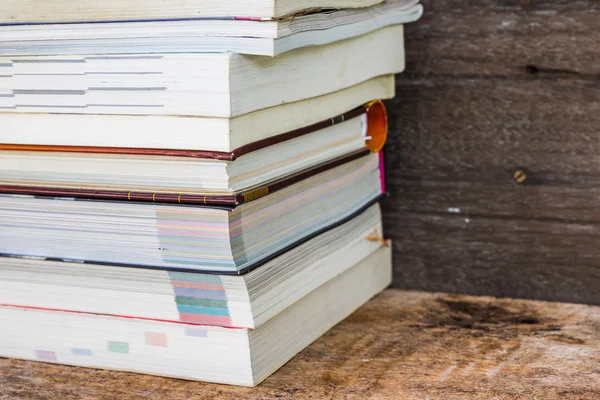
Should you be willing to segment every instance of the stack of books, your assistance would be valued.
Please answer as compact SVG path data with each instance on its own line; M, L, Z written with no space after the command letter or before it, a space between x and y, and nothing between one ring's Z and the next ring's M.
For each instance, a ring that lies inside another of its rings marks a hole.
M227 0L117 0L44 0L1 0L0 5L0 283L0 356L249 386L256 385L391 282L391 252L383 237L378 201L385 192L382 150L387 134L387 115L382 101L394 96L394 75L404 69L403 24L420 18L422 7L414 0Z

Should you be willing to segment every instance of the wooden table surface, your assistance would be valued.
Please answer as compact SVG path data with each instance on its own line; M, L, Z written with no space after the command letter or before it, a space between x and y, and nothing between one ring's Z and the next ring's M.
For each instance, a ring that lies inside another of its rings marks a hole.
M387 290L301 353L258 387L254 389L177 380L132 374L5 359L0 359L0 399L197 399L224 398L247 399L442 399L446 400L459 399L600 399L600 307L580 305Z

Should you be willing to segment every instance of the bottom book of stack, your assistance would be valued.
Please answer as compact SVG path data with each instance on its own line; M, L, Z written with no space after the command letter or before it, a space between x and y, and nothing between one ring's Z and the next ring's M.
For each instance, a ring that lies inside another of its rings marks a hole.
M302 285L312 289L308 294L297 288L302 296L291 296L295 301L282 309L276 301L270 305L275 310L265 322L246 324L257 328L223 326L152 318L78 311L82 304L70 310L53 309L46 307L3 303L0 307L0 356L80 366L142 373L187 379L248 386L255 386L283 365L295 355L391 283L391 250L386 245L370 242L370 246L363 248L362 257L351 260L340 256L350 250L342 247L312 264L317 265L340 263L338 273L318 286L307 284ZM153 305L150 301L147 314L151 315ZM46 292L47 299L51 304L53 295ZM34 272L23 273L33 280Z

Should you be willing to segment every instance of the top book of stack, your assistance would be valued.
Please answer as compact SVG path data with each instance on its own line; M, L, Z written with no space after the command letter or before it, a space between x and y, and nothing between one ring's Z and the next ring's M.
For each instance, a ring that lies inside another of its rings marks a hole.
M137 11L131 7L143 2L124 1L111 8L102 2L102 11L93 11L101 6L92 6L92 1L78 1L75 8L69 3L69 12L60 13L67 3L51 0L30 8L22 15L14 10L22 9L27 2L2 1L0 5L0 52L1 56L92 54L97 55L155 53L202 53L229 52L253 55L274 56L303 47L322 45L363 35L388 26L414 22L421 16L423 9L417 0L390 0L367 8L329 9L319 12L307 12L287 18L240 17L245 11L233 7L224 8L227 16L202 17L202 9L171 8L171 4L180 4L180 1L161 3L162 9L147 8ZM341 5L361 6L372 1L358 1L334 2L318 3L322 7ZM300 2L298 11L317 3ZM220 7L230 2L218 2ZM145 2L151 7L154 0ZM44 9L53 10L39 14ZM195 2L188 1L189 8ZM57 9L49 8L55 4Z
M384 0L230 0L226 1L220 0L108 0L102 1L92 0L8 0L3 0L0 4L0 22L9 23L44 23L117 20L124 21L130 20L187 19L203 17L228 17L233 16L260 19L276 19L299 13L324 9L355 8L368 7L382 2Z
M122 1L113 8L102 2L103 13L94 14L91 0L80 1L75 4L49 0L32 7L28 14L19 14L22 4L3 1L0 7L0 106L2 126L23 126L14 113L38 114L28 118L27 123L41 120L40 114L150 115L186 116L231 119L261 110L332 94L383 76L401 72L404 68L403 24L419 18L423 10L416 0L394 0L362 9L335 10L298 16L288 20L190 19L195 14L185 14L185 4L192 8L192 0L180 5L181 20L170 20L171 2L161 2L162 20L144 21L149 15L133 12L139 7L151 14L153 0L146 2ZM302 2L299 9L304 10L320 7L359 7L366 1L317 3ZM327 116L332 117L359 106L356 102L348 102L343 110ZM379 92L361 101L392 97ZM212 3L217 11L225 2L201 2L205 8ZM234 3L226 10L233 15L239 15ZM20 137L29 136L20 129L13 131ZM21 139L10 139L9 143L22 143ZM113 22L119 15L123 22ZM82 21L75 24L60 21ZM195 11L202 14L203 7ZM263 57L283 53L276 57Z

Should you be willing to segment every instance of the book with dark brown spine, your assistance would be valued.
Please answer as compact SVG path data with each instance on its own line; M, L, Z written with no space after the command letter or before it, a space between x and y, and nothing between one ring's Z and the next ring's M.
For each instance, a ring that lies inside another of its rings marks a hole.
M299 173L237 194L227 195L204 194L199 192L188 193L131 191L52 188L21 185L0 185L0 194L11 194L58 197L69 197L91 199L169 203L176 203L194 205L213 205L236 206L259 198L287 187L310 177L365 156L371 152L367 149L321 164Z

